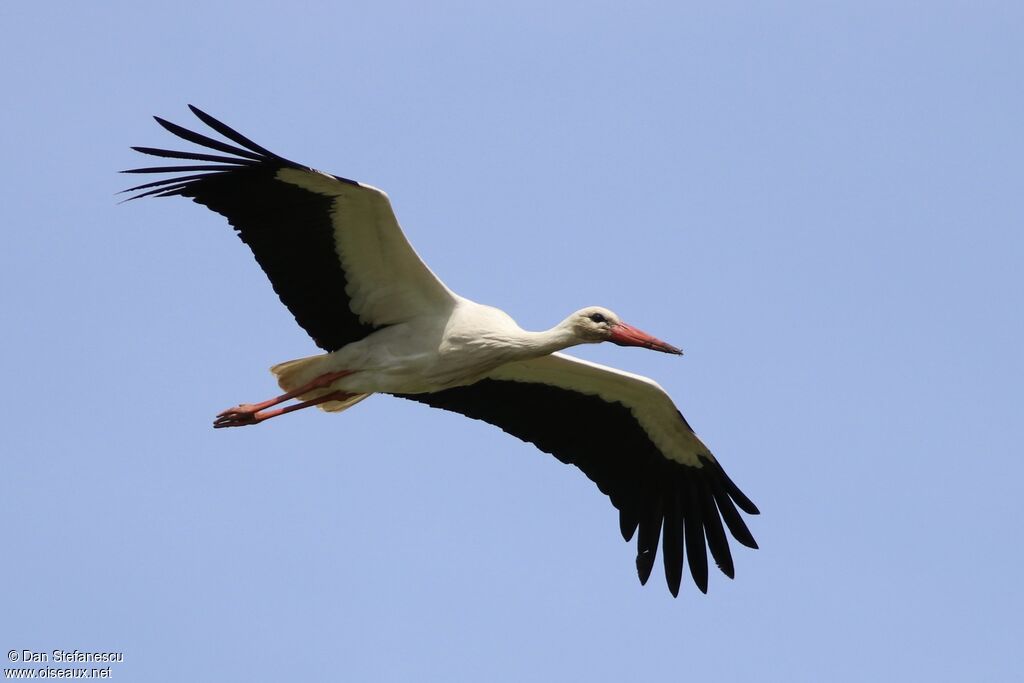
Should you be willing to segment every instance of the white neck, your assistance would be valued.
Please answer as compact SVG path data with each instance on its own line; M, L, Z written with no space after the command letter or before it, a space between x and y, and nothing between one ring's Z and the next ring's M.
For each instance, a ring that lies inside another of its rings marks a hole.
M525 358L534 358L550 354L579 344L581 341L564 322L546 331L532 331L520 330L509 339L517 348L517 355L521 355Z

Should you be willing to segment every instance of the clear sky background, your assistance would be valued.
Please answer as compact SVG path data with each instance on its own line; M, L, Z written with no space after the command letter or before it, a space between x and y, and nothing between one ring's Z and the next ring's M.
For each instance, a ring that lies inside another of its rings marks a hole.
M0 649L99 649L125 652L116 680L582 681L627 680L1012 680L1021 675L1021 585L1024 196L1024 11L1019 3L441 3L5 3L0 6L0 71L3 75L0 282L3 312ZM682 358L610 346L581 348L578 355L657 378L763 514L750 522L762 550L736 549L737 579L713 575L707 597L688 585L672 600L658 568L642 588L611 504L581 473L489 426L401 400L378 396L339 416L308 411L252 428L214 432L209 423L220 409L276 393L269 365L317 351L276 298L251 256L220 217L180 198L117 204L115 193L135 181L114 171L148 163L128 145L176 146L150 114L193 126L190 101L284 156L387 189L412 243L451 287L469 298L506 308L525 328L544 329L583 305L600 304L687 352Z

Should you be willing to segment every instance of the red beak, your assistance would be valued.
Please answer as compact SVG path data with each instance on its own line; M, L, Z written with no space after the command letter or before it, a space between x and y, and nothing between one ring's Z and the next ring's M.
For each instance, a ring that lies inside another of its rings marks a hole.
M664 342L630 325L620 322L612 327L609 341L621 346L636 346L673 354L682 355L682 351L678 348Z

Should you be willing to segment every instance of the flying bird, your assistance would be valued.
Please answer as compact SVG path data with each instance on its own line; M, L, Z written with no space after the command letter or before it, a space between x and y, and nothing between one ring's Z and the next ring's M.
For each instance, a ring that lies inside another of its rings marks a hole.
M130 169L126 173L175 175L128 189L133 198L182 195L224 216L251 251L283 303L324 354L280 363L271 369L284 393L267 401L228 408L215 417L214 428L246 426L313 405L330 412L343 411L374 393L390 394L488 422L578 468L606 494L619 512L620 530L626 542L637 536L636 568L642 585L649 579L661 541L665 575L672 595L677 597L685 563L696 586L706 594L708 581L707 549L723 574L734 577L734 564L725 529L743 546L758 547L739 511L756 515L759 509L734 484L661 387L651 379L561 354L569 346L606 341L680 355L681 350L628 324L608 309L592 305L575 312L547 331L524 331L502 310L474 302L451 291L422 261L404 236L386 194L377 188L295 163L273 153L190 104L191 111L227 142L197 133L155 116L157 123L172 134L206 149L187 152L147 147L132 147L143 154L198 163Z

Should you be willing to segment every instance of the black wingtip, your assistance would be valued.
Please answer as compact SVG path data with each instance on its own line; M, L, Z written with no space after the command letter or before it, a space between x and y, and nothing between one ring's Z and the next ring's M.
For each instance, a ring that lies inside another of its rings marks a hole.
M214 117L201 110L193 105L189 104L188 106L192 113L205 124L231 141L259 155L274 159L283 160L271 151L253 141Z
M680 556L679 562L670 567L667 563L665 566L666 580L669 590L673 597L677 597L682 583L682 559ZM662 556L667 558L667 555Z
M643 550L637 554L636 561L636 566L638 575L641 585L646 585L652 571L656 557L656 553L650 550Z
M720 464L716 462L718 472L729 495L740 509L749 514L754 515L760 514L759 510L756 506L739 488L724 471Z
M734 494L733 496L734 499L743 511L750 515L761 515L759 508L737 488L734 491L740 495L738 500Z
M240 166L253 166L259 163L255 160L233 156L215 155L197 152L186 152L141 146L132 146L131 149L144 154L164 158L221 163Z
M619 521L620 525L620 532L624 540L627 542L631 541L638 527L638 521L635 515L629 514L623 510L620 510L620 517Z
M673 496L665 503L665 515L662 527L662 556L665 575L668 587L674 598L677 596L682 582L684 555L684 534L683 517L679 496Z
M729 544L719 511L715 502L715 495L712 485L704 477L698 480L697 492L700 502L698 509L702 513L705 538L715 564L722 573L731 578L734 574L734 564ZM695 489L691 488L691 493Z
M240 148L195 132L157 116L153 116L154 120L163 128L175 136L198 145L229 154L261 162L268 156L277 159L276 155L252 151L252 147L246 149ZM216 122L217 126L210 127L219 132L223 132L218 127L228 128L219 122ZM216 120L211 118L212 122Z
M707 594L709 578L707 559L705 552L702 547L700 550L688 553L690 574L694 584L703 594Z

